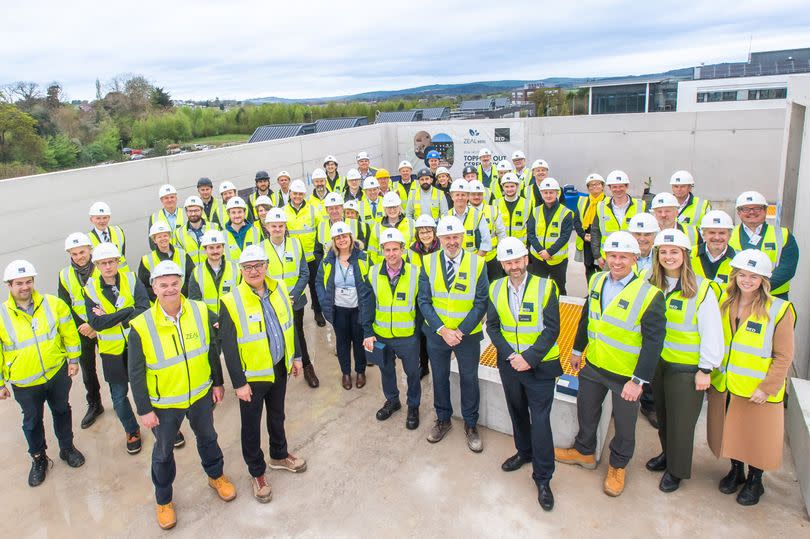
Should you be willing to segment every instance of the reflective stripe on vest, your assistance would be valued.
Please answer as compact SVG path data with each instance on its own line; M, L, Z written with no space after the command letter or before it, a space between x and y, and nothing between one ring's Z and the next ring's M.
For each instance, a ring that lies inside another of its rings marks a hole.
M507 202L504 198L498 199L499 214L501 215L507 236L512 236L525 242L527 235L527 223L531 210L530 200L519 196L511 214L508 209Z
M630 198L630 204L627 209L623 223L618 223L617 219L612 210L608 208L608 203L612 201L612 198L606 198L598 203L595 219L597 220L600 229L602 246L604 246L607 236L614 232L621 230L626 230L630 220L633 216L639 213L643 213L645 209L645 205L643 201L639 199Z
M305 257L308 262L314 260L314 248L318 222L315 208L311 205L306 205L302 208L303 212L296 212L290 203L284 209L288 219L287 228L288 234L292 237L298 239L301 244Z
M223 274L220 280L219 286L215 286L215 282L208 269L206 261L196 266L191 277L195 280L201 293L203 302L214 312L218 312L219 301L221 296L231 291L241 280L241 273L236 262L224 260L222 260L223 268Z
M408 196L413 208L413 214L414 220L423 214L429 214L434 220L438 220L440 216L441 206L440 202L441 198L444 194L434 187L431 187L430 192L430 212L424 212L421 206L421 194L423 191L420 186L416 186L411 189Z
M419 275L419 270L414 265L403 263L399 279L392 292L387 272L381 276L382 264L373 266L368 274L369 281L374 293L376 306L375 317L372 326L376 335L386 338L406 337L414 335L415 330L416 308L416 297Z
M777 234L777 228L764 222L765 232L757 249L765 253L769 257L775 269L779 265L784 246L787 241L789 233L786 227L781 227ZM744 249L742 245L742 223L733 230L728 244L737 252L739 252ZM770 290L771 295L777 295L786 293L790 290L789 281L775 289Z
M503 337L516 353L522 353L535 344L544 329L543 318L543 310L548 303L555 285L550 279L540 278L529 274L525 285L524 294L521 300L517 320L512 312L509 300L508 277L501 278L490 284L489 295L490 300L497 310L500 322L500 330ZM556 342L541 361L557 360L559 356L559 348Z
M102 286L103 278L99 275L91 276L85 287L85 292L90 299L104 310L106 314L111 314L125 308L134 307L134 298L136 277L133 273L124 271L119 269L119 301L113 305L102 292ZM97 331L99 353L114 355L122 354L126 346L127 338L130 331L129 327L124 328L121 322L110 328Z
M699 197L693 196L689 205L682 209L677 217L677 222L697 228L701 225L702 218L709 209L709 202Z
M292 290L299 278L300 264L302 257L302 251L300 242L296 239L287 237L284 241L284 260L280 258L275 246L269 239L261 242L268 257L268 268L267 272L270 277L276 280L280 280L284 282L288 290Z
M60 281L70 297L72 310L82 321L87 322L86 304L83 293L83 288L72 265L62 269L59 275Z
M432 298L432 306L444 325L450 329L457 329L459 325L473 308L474 304L477 282L485 265L480 257L474 254L463 252L461 261L456 270L455 276L451 290L447 289L443 268L439 268L442 250L428 255L422 260L430 282ZM474 334L480 332L482 327L480 322L471 333Z
M697 310L705 299L707 293L713 293L713 281L699 277L697 277L697 291L695 297L685 298L680 289L666 296L666 332L664 346L661 355L662 359L669 362L692 365L698 365L700 358L700 336L698 332L698 325Z
M143 256L142 261L146 269L151 273L155 266L162 261L159 257L157 249L150 252L150 253ZM168 259L174 262L183 270L185 270L185 262L186 252L180 247L174 245L172 256Z
M478 206L470 206L478 211L481 219L485 220L488 226L488 230L490 234L491 248L486 254L485 259L488 262L495 259L497 252L497 247L499 239L496 232L496 221L499 215L499 208L485 203Z
M560 203L552 217L550 222L546 223L544 210L545 204L542 204L533 209L533 213L535 225L535 234L541 246L545 250L552 246L560 237L563 219L572 213L567 207ZM550 259L546 261L549 265L555 265L559 264L568 258L567 242L563 247L558 250ZM539 258L539 253L534 247L530 245L530 251L535 257Z

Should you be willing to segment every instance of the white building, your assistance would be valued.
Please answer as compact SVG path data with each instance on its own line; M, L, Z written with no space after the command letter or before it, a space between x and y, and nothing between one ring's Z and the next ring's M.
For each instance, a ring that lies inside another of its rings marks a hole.
M678 82L677 103L677 111L684 112L728 110L740 110L784 108L789 94L789 87L788 80L794 77L808 78L810 73L792 75L777 75L690 80Z

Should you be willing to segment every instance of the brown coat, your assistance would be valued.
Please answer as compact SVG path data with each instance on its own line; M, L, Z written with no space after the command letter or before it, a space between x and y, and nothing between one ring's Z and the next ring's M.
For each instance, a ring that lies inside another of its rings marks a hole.
M749 399L726 393L720 393L712 387L708 392L707 432L708 442L713 453L719 458L732 458L765 470L780 469L783 450L784 426L784 407L782 402L777 403L767 402L760 404L751 403ZM793 357L794 339L794 313L789 309L776 327L774 333L772 357L773 361L765 379L758 387L770 395L776 394L784 382ZM736 323L732 317L732 330L736 332Z

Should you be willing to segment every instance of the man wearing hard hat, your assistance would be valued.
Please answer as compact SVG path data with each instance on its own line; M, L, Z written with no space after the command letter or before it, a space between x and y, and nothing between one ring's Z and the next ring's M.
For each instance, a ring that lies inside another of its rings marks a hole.
M365 180L368 177L372 177L376 174L377 170L376 168L370 166L370 157L366 151L361 151L356 155L357 171L359 172L361 180Z
M253 192L249 196L248 202L250 207L251 218L255 222L259 217L256 206L256 201L259 196L272 197L273 193L270 187L270 176L265 170L256 171L255 178L255 187Z
M188 221L184 227L175 229L173 240L173 244L185 251L191 259L195 266L204 261L204 250L201 244L201 240L204 233L210 230L219 230L219 224L205 221L203 210L203 202L198 196L192 195L187 198L184 203L184 210Z
M383 232L388 228L395 228L401 233L404 242L407 247L411 244L413 233L413 222L405 216L402 207L402 201L396 192L390 192L381 198L384 214L373 226L371 230L371 245L366 246L367 251L374 263L379 263L383 257L382 248L380 241Z
M306 203L305 199L306 187L302 180L295 180L290 186L290 203L284 209L287 219L286 228L290 236L299 240L309 271L309 290L316 324L320 327L324 327L326 322L323 316L321 307L317 297L315 286L315 278L318 268L316 264L315 251L316 237L321 214L312 206Z
M661 230L670 229L676 229L684 233L695 248L701 240L694 226L678 221L678 199L672 194L665 191L654 196L651 203L652 213L655 217Z
M729 278L732 268L731 264L736 252L729 244L734 225L731 217L726 213L720 210L710 210L701 218L700 231L703 241L697 248L692 250L692 268L698 276L707 278L714 281L719 285L721 292L728 286Z
M155 490L157 522L163 530L176 526L172 487L176 474L174 452L175 442L183 421L187 418L196 438L197 449L210 486L224 502L236 498L236 488L223 473L223 454L218 443L213 421L213 408L224 396L222 372L219 357L210 345L216 318L203 303L186 299L181 293L183 270L174 262L168 260L158 263L151 275L151 285L158 297L155 304L130 322L128 349L128 371L134 400L143 427L151 429L156 437L152 455L151 475Z
M530 275L527 271L529 260L525 244L517 238L507 237L497 247L497 257L507 276L490 283L487 317L487 333L497 351L497 363L514 433L514 443L518 452L502 463L502 470L509 472L519 469L524 463L532 462L532 476L538 488L538 502L544 510L549 511L555 506L550 484L554 468L554 448L550 417L555 390L556 378L562 374L557 341L560 330L560 319L557 287L553 280Z
M261 243L262 239L262 234L260 230L250 224L247 220L247 213L248 209L244 200L238 196L234 196L228 200L226 208L228 220L223 229L226 241L226 259L231 260L238 260L243 249L248 246Z
M395 357L399 357L407 379L407 412L406 429L413 430L418 427L421 393L418 337L416 331L416 302L419 284L419 268L402 260L407 243L398 229L391 227L382 230L378 239L383 261L373 266L368 273L369 286L360 288L361 319L364 335L363 347L370 353L376 348L381 348L383 360L377 364L380 370L383 392L386 400L381 409L377 411L376 418L381 421L388 419L393 413L401 409L395 366Z
M531 200L537 205L542 204L542 199L540 191L540 186L549 176L549 163L542 159L537 159L532 164L531 170L528 181L521 185L521 191L524 197Z
M440 251L424 256L419 286L418 305L425 319L425 331L433 378L434 402L437 418L427 438L432 444L441 441L451 428L452 407L450 397L450 366L451 354L455 354L459 370L461 405L467 444L472 452L482 452L483 444L477 430L479 401L478 371L482 334L482 320L486 311L486 302L489 283L483 258L461 248L465 233L464 225L455 216L445 216L438 222L437 233L442 247Z
M405 210L408 198L411 188L415 186L413 174L413 165L408 160L404 160L399 163L398 170L400 177L399 181L395 182L395 186L392 188L400 197L403 202L403 210Z
M653 258L653 244L656 236L660 230L658 222L652 214L648 213L640 213L635 215L631 218L627 229L636 240L639 246L639 253L636 259L636 273L643 278L649 278L651 273Z
M693 175L687 171L683 170L679 170L672 174L670 181L670 185L672 193L676 198L678 203L678 209L677 222L693 227L696 229L700 228L703 216L711 209L710 203L706 200L696 196L692 193L695 183Z
M528 243L531 252L532 272L538 276L554 280L561 295L567 294L566 286L568 259L568 246L573 229L573 213L559 201L560 186L554 178L546 178L538 187L539 195L538 204L529 217L527 225Z
M290 195L291 178L290 173L285 170L281 170L277 175L276 180L279 186L279 190L273 193L271 197L276 207L283 208L289 203Z
M220 225L220 223L217 212L218 207L216 198L212 195L213 189L213 182L208 177L202 177L198 179L196 186L198 194L203 203L204 219L209 222L213 221Z
M74 447L69 398L71 378L79 372L80 339L68 305L55 296L35 291L34 277L38 274L33 265L25 260L13 260L5 269L3 278L9 289L9 297L0 307L0 401L11 397L10 387L23 413L22 429L33 461L27 482L32 488L42 483L52 462L47 456L43 412L46 401L52 413L54 429L60 447L59 458L74 468L84 465L85 457Z
M183 227L185 223L185 217L183 209L178 207L177 200L177 191L173 185L165 184L159 187L158 194L162 208L151 214L149 221L149 230L156 222L162 222L167 224L172 233L177 228ZM150 233L150 248L154 248L151 238Z
M596 432L601 416L602 404L607 394L611 393L615 433L610 443L610 462L602 490L609 496L618 496L624 491L626 467L634 453L638 401L642 393L642 386L653 378L662 351L666 329L665 302L662 291L634 274L633 270L639 251L637 241L627 231L617 231L606 237L604 247L608 270L594 275L589 284L589 294L582 311L570 361L572 367L579 372L579 389L577 399L577 413L579 428L572 449L555 449L555 459L562 463L579 465L588 469L596 469ZM580 370L583 350L587 352L587 364Z
M237 196L237 190L235 185L229 181L223 181L219 186L218 191L220 198L216 202L216 219L212 218L208 221L216 221L223 230L230 220L227 209L227 203L233 198Z
M326 173L323 169L319 168L313 171L311 177L313 184L313 190L307 199L307 203L317 208L319 215L322 217L325 212L323 204L327 196L330 192L326 185Z
M380 186L378 181L374 176L369 176L363 182L363 191L364 195L360 201L360 217L363 222L371 226L379 220L384 214L382 203L380 196Z
M423 167L417 173L418 188L414 187L410 189L406 209L406 216L413 221L423 214L431 215L434 220L448 212L448 202L443 192L433 186L433 176L429 169Z
M493 188L492 184L493 180L498 181L498 175L492 165L492 152L487 148L483 148L478 151L479 163L477 167L477 179L482 182L484 186L489 189Z
M647 211L646 204L643 200L630 197L628 193L630 182L628 175L620 170L614 170L609 173L605 183L612 195L598 203L596 210L596 215L591 225L591 245L593 257L599 267L604 268L605 261L602 248L607 236L614 232L627 229L630 220L634 215Z
M125 234L120 226L110 224L111 216L111 211L109 205L104 202L95 202L91 207L89 213L90 221L93 226L93 230L89 231L88 236L91 242L91 247L94 248L100 243L112 243L116 245L122 254L122 265L126 267L127 264L125 259L126 243Z
M151 252L143 256L139 265L137 276L146 288L151 302L155 300L155 296L150 286L152 272L159 262L170 259L185 270L184 281L184 293L186 289L188 277L194 266L193 262L183 249L172 244L172 230L165 222L159 221L150 226L150 241L156 246Z
M83 289L87 281L94 272L95 267L91 259L92 239L87 235L80 232L69 234L65 241L65 249L70 258L70 264L59 272L58 297L70 306L73 319L78 329L80 339L81 353L79 361L88 407L87 411L81 421L81 428L85 429L92 425L104 410L101 402L100 385L96 369L96 356L97 334L87 322L87 315Z
M483 212L471 207L468 203L469 196L468 189L468 182L462 178L454 180L450 188L450 192L453 203L453 207L448 210L446 216L454 216L463 224L465 231L463 246L465 251L476 253L483 257L492 249L492 238L490 234L488 222L484 219Z
M216 314L219 310L219 301L221 296L231 291L241 280L241 275L236 261L225 260L224 255L225 238L220 230L209 230L201 237L201 246L204 252L204 259L200 264L196 265L189 279L189 299L203 302L212 313Z

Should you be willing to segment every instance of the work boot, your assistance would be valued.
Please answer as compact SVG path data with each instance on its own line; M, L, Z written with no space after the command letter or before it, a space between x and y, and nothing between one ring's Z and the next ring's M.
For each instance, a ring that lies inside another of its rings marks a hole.
M65 461L70 467L77 468L82 466L85 462L85 458L82 453L77 450L75 446L71 446L71 447L67 449L61 450L59 455L61 460Z
M351 390L352 388L352 379L350 374L343 374L342 377L342 387L347 390Z
M173 444L174 448L180 448L184 446L185 444L185 440L184 436L181 431L178 431L176 435L175 440Z
M613 497L617 497L623 492L625 483L625 468L616 468L609 465L608 471L604 482L603 489L606 494Z
M725 494L732 494L736 493L740 485L746 482L746 480L743 462L731 459L731 469L725 477L720 480L719 485L719 490Z
M176 515L173 502L169 502L168 504L162 505L158 504L156 507L157 521L161 529L167 530L173 528L176 524Z
M295 456L291 453L288 453L287 457L283 459L276 459L270 458L269 468L285 470L295 473L300 473L306 471L307 467L307 462L303 459Z
M538 485L538 501L543 510L548 512L552 510L554 506L554 497L549 485L545 484L546 485Z
M376 419L382 421L386 420L395 412L401 409L401 404L399 400L393 401L388 399L384 404L382 408L377 411L376 415Z
M666 454L663 452L656 456L652 458L646 463L646 467L649 471L656 472L665 471L667 466L666 458Z
M96 420L104 411L104 409L100 401L96 402L92 402L88 403L88 408L86 413L82 419L80 425L82 429L86 429L93 425Z
M230 482L226 476L222 475L216 479L208 477L208 482L209 486L214 489L222 500L227 502L233 500L237 494L235 487L232 482Z
M43 483L46 477L48 469L53 465L53 461L48 457L44 451L32 456L32 465L29 474L28 481L29 487L35 487Z
M267 480L265 474L257 477L252 478L253 493L255 498L261 503L267 503L271 501L272 497L272 490L270 485Z
M465 432L467 443L469 449L474 452L479 453L483 451L483 444L479 434L476 426L469 426L465 425Z
M434 424L430 432L427 437L427 441L431 443L436 443L442 440L452 427L451 421L442 421L437 419Z
M140 431L136 431L127 435L126 449L129 454L136 454L140 452L142 447L142 443L141 438Z
M595 469L597 465L595 455L584 455L574 448L562 449L564 448L554 448L555 460L561 463L570 464L575 464L587 469Z
M318 327L325 327L326 323L326 321L322 313L323 312L314 312L314 318Z
M406 428L409 430L415 430L419 425L419 406L409 406L408 409L406 421Z
M756 505L759 501L760 497L764 494L764 487L762 484L762 471L749 466L749 470L748 477L742 489L739 493L736 498L737 503L744 506L749 506Z
M303 370L304 378L307 383L311 388L315 388L319 387L319 380L314 370L314 366L310 363L303 366Z

